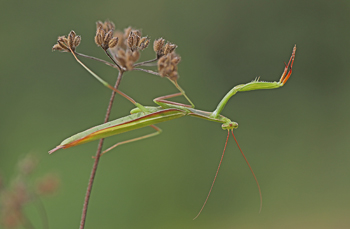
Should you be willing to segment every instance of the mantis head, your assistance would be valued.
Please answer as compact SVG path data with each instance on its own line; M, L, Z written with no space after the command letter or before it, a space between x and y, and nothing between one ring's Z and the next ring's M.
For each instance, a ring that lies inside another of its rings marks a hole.
M232 130L238 128L238 123L230 121L229 119L228 121L223 124L221 125L223 126L221 126L223 130Z

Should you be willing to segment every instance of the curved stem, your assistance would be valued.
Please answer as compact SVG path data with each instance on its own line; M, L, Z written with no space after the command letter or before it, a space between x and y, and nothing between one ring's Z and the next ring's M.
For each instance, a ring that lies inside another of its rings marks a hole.
M98 61L103 63L114 68L118 68L116 65L104 60L94 57L90 56L80 53L75 52L76 55L90 59Z
M140 62L133 65L134 67L138 66L142 66L147 64L150 63L154 62L158 60L158 58L154 58L156 59L152 59L147 61Z
M155 71L140 68L133 68L132 70L142 71L147 73L159 76L161 75L157 72L153 72Z
M113 62L117 67L119 71L126 71L126 69L118 64L114 58L113 58L107 50L104 50L106 54Z
M108 88L114 91L127 99L132 103L137 106L138 106L135 100L134 100L130 97L124 93L113 87L101 78L91 70L84 64L78 59L74 52L70 49L72 54L78 63L83 67L93 76L101 83ZM59 149L60 149L60 147L56 147L56 148L52 150L49 152L50 154ZM124 71L119 71L119 74L123 74Z
M103 143L104 139L101 139L99 142L98 147L95 158L95 162L94 162L89 181L86 193L84 202L82 215L80 225L80 229L84 229L86 218L89 201L93 184L97 169L102 150ZM105 118L104 123L108 122L112 106L116 93L117 92L113 91L110 99ZM116 89L117 89L120 83L122 78L123 72L119 72L118 77L118 78L114 87Z

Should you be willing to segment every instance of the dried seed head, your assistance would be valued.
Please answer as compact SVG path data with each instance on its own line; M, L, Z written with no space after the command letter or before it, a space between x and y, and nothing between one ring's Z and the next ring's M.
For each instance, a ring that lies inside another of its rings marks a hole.
M154 41L154 51L156 52L157 56L157 58L159 58L164 55L166 55L173 52L176 48L177 47L176 45L169 42L167 42L164 46L165 40L163 38L159 38L159 39Z
M137 50L140 43L141 37L139 34L141 34L140 31L136 30L134 30L130 32L128 37L127 39L127 43L128 49L129 47L131 51L133 51Z
M138 50L132 51L130 50L132 49L127 49L126 51L123 49L119 49L118 48L117 53L115 56L116 60L118 61L120 65L128 70L134 69L133 68L134 63L138 60L140 56L140 52Z
M66 52L65 51L67 50L63 48L62 48L60 44L56 43L58 44L56 44L52 47L52 51L57 51L55 50L60 51Z
M100 28L104 30L106 32L111 30L114 31L115 27L114 23L110 21L106 20L108 21L103 22L99 21L96 22L96 29L98 30Z
M77 36L75 32L73 30L68 34L68 38L64 36L59 36L57 40L57 44L55 44L52 48L52 50L56 50L60 51L69 52L72 50L74 52L76 48L80 43L81 39L81 36Z
M134 33L135 37L133 44L133 46L137 46L136 47L138 46L141 39L141 36L137 35L137 33Z
M105 35L103 42L106 43L108 43L113 37L113 31L111 30L109 30Z
M97 29L102 28L104 23L101 21L97 21L96 24L96 30L99 30Z
M112 41L115 27L114 23L110 21L100 22L102 21L97 21L96 24L96 28L95 43L99 46L105 50L109 49L107 48L112 48L110 47L110 43L114 48L117 45L118 41L118 39Z
M158 71L159 73L162 77L166 77L173 81L177 81L178 77L177 66L181 59L180 56L173 52L166 55L163 55L158 61Z
M115 57L118 62L121 66L125 68L126 64L126 54L124 49L117 49L116 52Z
M139 51L137 50L133 51L129 50L127 50L125 59L126 63L125 69L129 70L133 69L133 64L139 59L140 55Z
M142 36L140 35L142 35L140 30L133 30L133 33L140 37Z
M74 46L76 47L80 44L81 40L81 36L76 36L74 40Z
M160 39L155 40L153 46L154 51L157 53L157 57L158 55L158 54L161 50L165 42L166 41L162 38L158 38Z
M98 30L100 34L102 37L103 39L105 37L106 31L107 30L105 30L101 28Z
M142 37L139 42L138 47L140 50L143 50L148 47L149 43L150 43L150 39L147 37Z
M125 51L123 49L119 49L117 54L119 54L117 55L124 58L126 55Z
M96 34L94 39L96 44L99 46L101 46L103 41L102 37L100 33L99 33L97 34Z
M177 46L174 44L167 42L165 46L163 48L163 55L166 55L173 52L176 48Z
M71 48L74 44L74 40L76 36L76 34L72 29L71 31L68 35L68 43Z
M113 30L105 31L101 26L99 27L98 27L96 32L95 39L95 43L99 46L105 50L108 50L106 49L110 48L110 44L112 44L114 48L115 47L118 41L118 38L114 39L114 41L110 43L110 42L113 38Z
M124 38L126 41L129 36L131 31L132 31L132 27L130 26L124 29Z
M113 48L117 46L118 42L118 37L113 37L109 42L108 46L109 44L109 48Z
M107 21L105 22L107 26L107 30L113 30L114 31L115 30L115 26L113 22L109 21Z
M114 37L118 37L118 43L115 47L114 50L110 50L117 55L119 47L125 50L129 49L132 51L138 50L142 50L146 48L149 42L148 40L147 42L148 37L146 37L142 38L141 34L142 34L140 30L133 29L132 27L128 27L124 29L124 32L119 31L115 31L114 33Z
M126 43L127 41L127 46L131 49L132 49L134 42L134 35L131 31L128 37Z
M175 56L174 54L173 57L171 60L172 64L177 65L178 65L178 64L181 60L181 58L178 54L177 56L174 52Z

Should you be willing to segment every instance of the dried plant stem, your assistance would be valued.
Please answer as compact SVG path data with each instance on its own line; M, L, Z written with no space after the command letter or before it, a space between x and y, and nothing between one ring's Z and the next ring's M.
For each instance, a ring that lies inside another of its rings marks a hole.
M158 60L158 58L154 58L156 59L153 59L146 61L141 62L134 64L134 67L141 66L154 62Z
M75 52L76 55L90 59L98 61L103 63L109 66L116 68L119 68L114 64L109 62L95 57L90 56L80 53Z
M115 60L110 54L107 50L104 50L106 54L113 62L117 67L120 72L122 71L126 71L126 69L118 64Z
M151 70L139 68L133 68L133 70L142 71L143 71L147 73L159 76L161 75L157 72Z
M83 210L80 225L80 229L84 229L86 218L89 201L93 184L97 169L102 149L104 138L99 141L98 147L95 158L95 162L94 162L89 181L88 185L84 202ZM116 93L117 92L113 91L111 96L110 99L105 118L104 123L108 122L112 106ZM121 81L123 73L123 71L119 71L118 77L114 87L115 88L117 89Z

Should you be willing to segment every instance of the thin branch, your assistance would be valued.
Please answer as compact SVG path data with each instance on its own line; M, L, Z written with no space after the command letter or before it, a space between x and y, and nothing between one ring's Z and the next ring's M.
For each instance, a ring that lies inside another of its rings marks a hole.
M133 68L133 70L142 71L155 75L159 76L161 75L157 72L155 72L151 70L139 68Z
M156 59L152 59L147 61L145 61L134 64L134 67L146 65L146 64L154 62L158 60L158 58L154 58Z
M116 61L110 54L107 50L104 50L106 54L113 62L117 67L120 72L123 71L123 72L127 70L126 69L118 64Z
M118 68L117 66L112 63L109 62L98 58L94 57L79 53L75 52L75 54L80 56L83 57L94 60L101 62L105 64L114 68Z
M80 229L84 229L86 218L89 201L93 184L97 169L102 149L104 139L100 139L98 146L98 147L95 158L95 162L94 162L89 181L85 198L82 215L80 225ZM116 93L117 92L113 91L111 96L110 99L105 118L104 123L108 122L112 106ZM113 87L117 89L121 81L123 73L124 72L120 70L115 86Z

